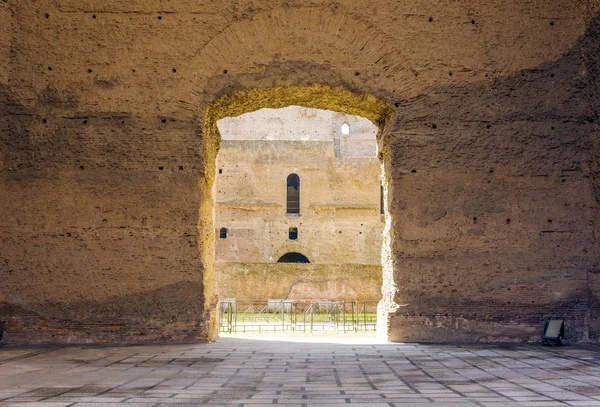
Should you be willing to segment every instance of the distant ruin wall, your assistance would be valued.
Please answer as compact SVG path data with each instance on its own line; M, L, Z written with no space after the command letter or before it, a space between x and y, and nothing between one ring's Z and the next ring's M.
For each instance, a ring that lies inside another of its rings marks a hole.
M216 270L220 298L232 298L254 300L277 299L310 300L379 300L381 296L381 265L331 264L264 263L223 263L217 265Z

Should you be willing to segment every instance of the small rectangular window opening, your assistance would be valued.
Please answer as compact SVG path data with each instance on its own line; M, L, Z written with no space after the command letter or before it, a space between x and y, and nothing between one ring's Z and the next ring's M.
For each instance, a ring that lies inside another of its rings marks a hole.
M287 179L287 207L286 214L300 214L300 177L296 174L290 174Z
M384 194L383 185L381 185L380 188L380 214L384 214Z
M298 228L294 227L290 227L289 230L289 239L292 240L297 240L298 238Z
M219 232L219 236L221 239L225 239L227 238L228 230L227 228L221 228Z

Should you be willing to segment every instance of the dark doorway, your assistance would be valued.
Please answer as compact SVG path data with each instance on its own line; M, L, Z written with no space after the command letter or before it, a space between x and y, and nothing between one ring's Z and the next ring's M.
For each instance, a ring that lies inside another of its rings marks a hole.
M310 263L310 262L307 257L299 253L295 252L289 252L282 256L278 261L280 263Z

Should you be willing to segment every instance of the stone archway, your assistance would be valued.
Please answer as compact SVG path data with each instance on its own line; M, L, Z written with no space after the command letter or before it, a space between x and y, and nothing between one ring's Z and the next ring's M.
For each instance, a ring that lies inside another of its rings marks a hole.
M200 53L190 61L189 69L195 71L196 86L195 103L200 109L195 112L202 126L200 155L202 172L199 182L200 211L198 225L199 254L203 267L204 319L210 339L217 336L213 240L214 236L212 189L214 185L215 162L220 140L216 124L223 117L234 116L263 108L279 108L293 105L342 112L367 118L379 127L378 143L384 176L388 181L392 165L386 137L395 126L397 112L391 106L398 100L416 96L420 87L411 68L411 54L407 49L387 46L395 41L359 14L346 12L336 8L310 7L289 7L255 13L252 18L236 21L204 45ZM381 312L386 314L396 309L394 299L396 293L394 273L392 267L392 216L386 211L385 234L382 254L384 290ZM377 332L387 332L387 317L377 319L382 323ZM390 182L384 182L384 194L387 198L392 196Z
M201 203L198 228L199 234L199 248L204 267L203 276L205 317L211 328L210 338L216 337L216 311L217 302L215 282L214 255L214 201L213 197L216 169L215 165L221 137L216 122L222 118L234 116L264 108L279 108L293 105L326 110L332 110L367 118L379 127L378 141L381 141L389 123L391 110L385 103L370 95L356 94L343 88L322 85L268 88L257 88L229 94L215 100L207 107L202 143L202 156L204 160L204 174L199 185ZM394 309L394 298L395 290L391 257L391 247L383 247L383 291L379 319L387 322L387 314ZM391 216L387 211L385 233L390 233ZM381 147L379 158L385 163L385 148ZM384 245L391 244L391 238L384 238ZM385 331L386 323L377 328ZM383 188L388 192L388 184Z

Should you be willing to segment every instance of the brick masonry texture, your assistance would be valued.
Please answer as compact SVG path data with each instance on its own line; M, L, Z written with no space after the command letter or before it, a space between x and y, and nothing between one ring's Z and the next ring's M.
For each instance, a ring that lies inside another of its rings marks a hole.
M213 231L207 229L207 198L198 191L210 166L203 155L205 107L218 97L243 89L316 84L340 86L358 94L372 94L394 109L380 136L389 189L393 274L399 308L390 318L389 335L393 341L536 341L548 316L566 316L567 336L574 341L598 341L600 333L600 274L598 238L600 186L598 124L600 73L600 1L408 1L194 1L4 0L0 2L0 288L0 318L8 321L5 343L194 341L214 338L214 292L205 288Z

